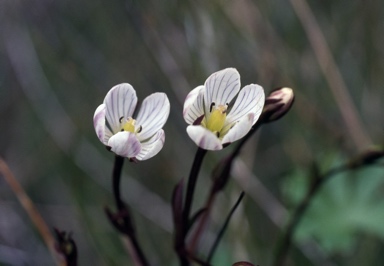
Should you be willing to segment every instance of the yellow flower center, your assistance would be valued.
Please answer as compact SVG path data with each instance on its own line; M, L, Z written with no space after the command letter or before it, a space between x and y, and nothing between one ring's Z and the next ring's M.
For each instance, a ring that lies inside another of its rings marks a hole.
M206 122L206 128L215 133L219 133L223 127L225 122L226 117L227 105L220 105L216 107L213 106L214 110L211 111L211 113Z
M129 117L125 123L124 123L122 127L122 131L126 131L130 132L135 133L135 126L136 120L132 119L134 118Z

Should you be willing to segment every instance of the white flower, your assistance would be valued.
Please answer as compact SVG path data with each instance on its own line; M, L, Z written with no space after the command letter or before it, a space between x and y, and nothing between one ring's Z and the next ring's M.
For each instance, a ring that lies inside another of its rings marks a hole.
M162 129L169 115L170 109L169 101L165 93L154 93L145 98L135 119L132 118L134 112L137 104L137 98L136 93L132 86L126 82L115 86L107 93L103 103L96 109L93 120L96 133L101 142L110 148L113 152L122 157L135 158L139 160L145 160L150 158L157 154L163 147L165 139L165 135Z
M240 76L237 70L233 68L228 68L212 74L206 81L204 86L199 86L190 92L185 100L183 114L185 121L190 124L187 128L187 132L191 139L201 148L208 150L221 150L226 144L230 144L246 135L258 119L262 111L264 103L264 92L261 86L254 84L247 85L240 92ZM231 102L238 93L237 99L232 106Z

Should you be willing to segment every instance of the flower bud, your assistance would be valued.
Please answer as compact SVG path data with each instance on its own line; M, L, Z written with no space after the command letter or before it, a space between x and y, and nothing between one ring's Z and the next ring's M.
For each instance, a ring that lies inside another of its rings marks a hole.
M77 249L76 244L72 237L72 234L64 231L60 231L59 229L55 228L54 229L55 236L57 243L56 241L55 249L62 255L63 255L66 261L66 265L76 265L77 261Z
M266 98L265 103L261 117L264 122L267 123L277 120L286 114L290 109L294 101L294 94L292 89L287 87L283 87L275 90Z

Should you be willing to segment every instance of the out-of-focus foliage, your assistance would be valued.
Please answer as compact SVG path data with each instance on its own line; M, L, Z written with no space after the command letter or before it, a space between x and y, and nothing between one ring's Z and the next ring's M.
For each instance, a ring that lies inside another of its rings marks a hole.
M172 224L169 204L173 187L182 177L187 178L196 148L185 132L186 125L182 117L183 101L190 90L203 83L212 72L228 67L238 68L243 84L258 83L268 92L277 87L288 86L294 88L296 100L290 113L277 122L264 126L242 151L241 158L266 190L283 205L283 209L274 209L274 205L249 193L235 215L213 261L220 265L229 265L237 261L249 261L256 265L269 265L284 222L275 224L267 214L276 211L283 217L292 197L283 197L281 188L286 178L291 185L286 195L292 195L309 174L297 179L289 173L297 171L305 174L313 161L327 161L322 154L337 154L347 159L359 152L340 112L345 106L339 106L319 65L313 49L290 1L277 0L265 1L236 0L190 1L157 1L119 0L103 1L1 0L0 5L0 154L7 162L50 226L72 232L78 247L80 265L132 265L122 241L107 221L103 211L104 205L112 206L111 179L113 156L97 139L92 124L93 113L111 87L122 82L129 82L135 87L139 100L156 91L166 92L171 102L171 115L165 127L166 141L163 150L153 159L137 164L125 163L122 192L133 213L140 243L154 265L177 265L177 259L172 249ZM315 249L309 252L300 245L290 254L294 265L307 265L322 261L334 261L339 265L381 265L383 260L382 200L380 196L384 180L378 170L368 169L334 178L322 189L299 229L298 242L310 238ZM319 24L346 85L362 127L374 144L383 144L384 24L384 5L379 1L312 1L308 2ZM44 244L8 186L0 178L0 265L52 265L52 260ZM201 244L200 255L205 256L226 215L246 183L234 178L216 202L209 231ZM208 154L199 181L194 209L203 204L210 182L209 174L217 161L231 150L231 146L222 151ZM346 212L355 214L354 219L347 219Z
M347 253L356 246L359 240L358 233L364 233L376 236L380 238L384 238L384 225L378 221L384 219L384 199L380 196L383 186L384 168L376 166L372 166L356 171L347 171L333 176L322 188L313 201L299 228L296 239L300 242L310 241L314 237L328 254ZM302 199L309 185L311 173L301 171L287 177L286 181L283 188L287 195L287 203L295 203L292 205L297 205ZM342 163L341 160L335 160L338 164Z

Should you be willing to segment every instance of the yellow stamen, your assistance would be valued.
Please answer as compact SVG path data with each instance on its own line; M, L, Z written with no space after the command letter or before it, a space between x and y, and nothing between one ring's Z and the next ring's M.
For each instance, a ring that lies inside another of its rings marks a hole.
M227 106L225 105L219 105L213 110L207 120L206 124L206 128L215 133L216 133L220 132L224 125L226 117Z
M135 126L136 120L135 120L130 117L131 118L128 118L126 123L123 125L122 130L134 133L135 131Z

